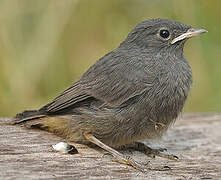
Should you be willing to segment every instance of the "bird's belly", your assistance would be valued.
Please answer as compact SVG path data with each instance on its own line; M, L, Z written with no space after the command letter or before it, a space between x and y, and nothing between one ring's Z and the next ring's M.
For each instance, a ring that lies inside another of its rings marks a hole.
M160 90L150 91L145 94L135 105L137 107L133 107L133 111L129 110L127 118L134 119L131 123L131 127L135 127L133 131L135 135L136 133L138 138L142 139L157 138L162 136L176 119L183 108L189 89L190 88L186 88L175 87L171 88L172 87L160 88ZM136 124L136 126L133 125ZM129 126L129 121L128 124Z

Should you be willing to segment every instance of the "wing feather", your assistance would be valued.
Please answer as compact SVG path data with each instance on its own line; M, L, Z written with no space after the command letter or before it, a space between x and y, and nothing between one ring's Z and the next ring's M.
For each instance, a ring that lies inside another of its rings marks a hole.
M105 56L88 70L82 77L79 81L69 88L56 98L50 103L42 108L48 112L57 112L65 109L70 107L77 103L88 99L89 98L94 98L101 101L105 104L113 108L119 107L125 104L128 100L141 94L146 91L151 87L153 79L148 77L148 75L141 61L136 57L126 57L116 53L111 52Z

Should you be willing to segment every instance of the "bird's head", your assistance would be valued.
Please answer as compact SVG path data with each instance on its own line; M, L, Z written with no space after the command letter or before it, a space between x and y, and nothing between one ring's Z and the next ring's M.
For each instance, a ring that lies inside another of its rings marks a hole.
M134 29L131 31L126 39L121 45L122 47L122 45L130 49L137 48L144 51L159 51L162 49L172 50L179 51L183 51L183 47L186 40L194 36L207 32L206 30L202 29L195 29L190 26L176 21L165 19L150 19L152 20L147 20L140 23L136 25Z

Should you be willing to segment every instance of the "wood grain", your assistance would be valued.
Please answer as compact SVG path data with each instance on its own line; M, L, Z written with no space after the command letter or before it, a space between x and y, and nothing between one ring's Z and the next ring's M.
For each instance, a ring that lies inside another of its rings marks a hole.
M151 142L152 146L163 147L167 148L169 152L179 156L179 161L173 161L157 157L152 159L141 153L136 151L124 150L123 153L129 155L138 161L144 164L150 161L151 165L155 167L164 166L169 166L172 170L164 171L149 171L145 173L140 172L128 166L111 161L110 155L104 155L104 151L98 148L91 148L84 145L71 143L78 149L79 153L74 155L62 154L53 151L51 145L52 145L64 140L56 136L46 132L38 130L32 130L17 126L6 125L5 123L10 121L10 118L0 118L0 179L89 179L221 179L221 114L209 113L202 113L200 114L188 114L179 119L169 131L162 141L158 142Z

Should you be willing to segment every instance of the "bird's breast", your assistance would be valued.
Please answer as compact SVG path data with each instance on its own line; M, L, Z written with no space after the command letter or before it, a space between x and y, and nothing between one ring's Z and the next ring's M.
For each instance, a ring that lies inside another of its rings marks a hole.
M182 110L186 99L188 95L192 82L192 75L190 67L186 61L183 61L178 63L174 63L169 66L167 64L165 68L161 63L161 67L158 67L159 71L156 71L155 78L151 88L147 91L141 101L143 101L146 111L146 115L148 115L148 118L153 120L153 121L161 123L166 125L166 127L174 121Z

